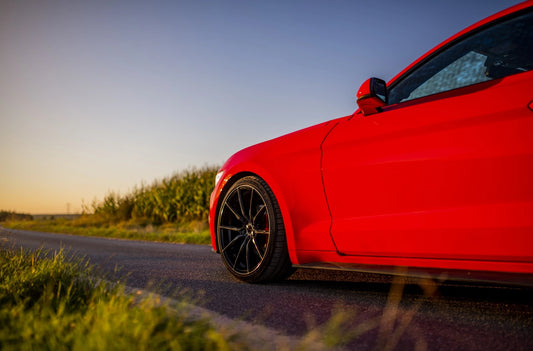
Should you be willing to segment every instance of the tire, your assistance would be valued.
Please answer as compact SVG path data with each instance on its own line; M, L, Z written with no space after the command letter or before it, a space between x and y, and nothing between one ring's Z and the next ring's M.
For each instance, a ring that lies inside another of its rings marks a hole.
M217 230L218 246L224 263L230 273L240 280L251 283L256 283L280 280L285 278L294 272L288 253L284 225L279 205L270 187L260 178L253 176L248 176L238 180L225 195L218 209Z

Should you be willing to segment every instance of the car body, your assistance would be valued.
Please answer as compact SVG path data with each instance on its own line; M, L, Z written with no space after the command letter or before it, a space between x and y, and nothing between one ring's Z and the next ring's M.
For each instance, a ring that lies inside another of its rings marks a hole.
M238 278L252 283L285 278L295 267L320 267L391 273L399 266L408 267L410 273L425 273L490 280L501 278L530 285L533 280L533 1L527 1L489 17L465 29L431 50L388 82L373 78L363 84L357 94L359 109L351 115L329 121L249 147L234 154L220 169L210 203L210 226L213 249L220 253L229 271Z

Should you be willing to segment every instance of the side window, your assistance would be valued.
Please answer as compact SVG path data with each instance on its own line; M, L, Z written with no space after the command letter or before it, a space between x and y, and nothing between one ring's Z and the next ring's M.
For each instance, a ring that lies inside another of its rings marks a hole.
M394 104L458 88L531 70L533 69L533 11L506 21L497 23L453 44L424 63L392 86L389 92L388 104Z

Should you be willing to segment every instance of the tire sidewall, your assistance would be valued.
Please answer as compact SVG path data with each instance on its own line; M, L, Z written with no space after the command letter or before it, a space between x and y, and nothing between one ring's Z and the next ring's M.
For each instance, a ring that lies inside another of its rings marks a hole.
M271 196L265 186L269 187L265 182L254 176L247 176L236 181L226 193L218 209L216 226L217 230L217 242L221 252L222 259L227 269L238 279L248 282L253 282L262 281L261 277L271 262L274 249L275 236L279 235L279 230L284 230L283 228L279 228L276 217L282 215L279 211L279 207L275 198ZM253 189L260 195L267 208L269 227L270 232L264 258L257 268L248 273L242 273L234 270L222 252L223 247L222 236L219 229L221 218L223 217L224 205L227 200L241 187L248 187ZM278 209L278 211L275 210L275 204Z

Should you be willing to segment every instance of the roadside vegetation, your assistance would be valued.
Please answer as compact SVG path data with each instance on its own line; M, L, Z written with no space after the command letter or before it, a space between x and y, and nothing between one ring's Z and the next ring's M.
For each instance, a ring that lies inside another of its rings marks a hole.
M26 221L35 219L31 215L22 213L18 213L11 211L6 211L2 210L1 212L0 210L0 222L11 221Z
M328 350L357 348L357 340L364 334L371 333L375 335L375 350L397 350L400 339L406 336L410 339L414 350L426 350L429 346L422 335L406 335L406 329L421 306L437 292L437 284L428 278L417 281L425 293L415 303L407 307L400 307L406 276L397 276L392 283L383 314L353 324L357 313L339 306L333 309L331 319L322 325L316 325L312 319L307 319L309 331L299 339L273 335L248 325L212 323L207 317L198 317L191 306L202 302L188 292L177 292L171 304L162 301L158 295L142 295L127 292L123 284L113 284L98 277L98 272L84 260L66 257L63 251L56 252L16 250L0 247L0 350L229 350L276 350L281 351Z
M188 222L180 223L167 223L159 225L145 224L140 224L135 221L125 221L114 224L106 222L95 221L93 215L84 215L75 219L56 218L52 219L37 219L29 221L8 221L0 224L6 228L68 234L127 239L164 242L196 244L209 244L211 241L207 223L203 221Z
M91 205L83 204L82 214L78 216L50 216L42 218L33 218L32 216L3 211L0 220L6 228L20 229L121 238L156 241L204 244L208 244L210 240L208 228L209 199L214 185L214 180L218 167L212 166L199 169L192 168L154 182L150 185L141 184L128 193L123 195L115 192L110 192L101 200L94 200Z
M197 298L184 292L177 293L171 303L162 301L158 295L141 295L127 292L124 285L111 283L98 277L97 270L86 261L65 256L64 252L26 251L0 247L0 350L216 350L329 350L348 345L363 334L376 329L383 323L383 319L373 318L354 327L352 321L355 313L341 308L334 310L331 320L319 327L310 321L310 331L298 340L276 335L264 334L262 330L249 326L215 323L194 313L191 303L202 303ZM399 332L393 329L385 331L385 342ZM381 349L394 349L397 343L386 342ZM387 316L387 322L395 324L398 316ZM404 324L410 321L399 320Z
M124 292L124 286L111 284L95 278L92 267L81 261L74 262L66 259L63 253L27 252L1 249L0 254L0 350L7 350L166 350L221 350L244 349L235 341L237 336L216 330L207 320L189 318L186 304L172 311L153 298L142 298Z

